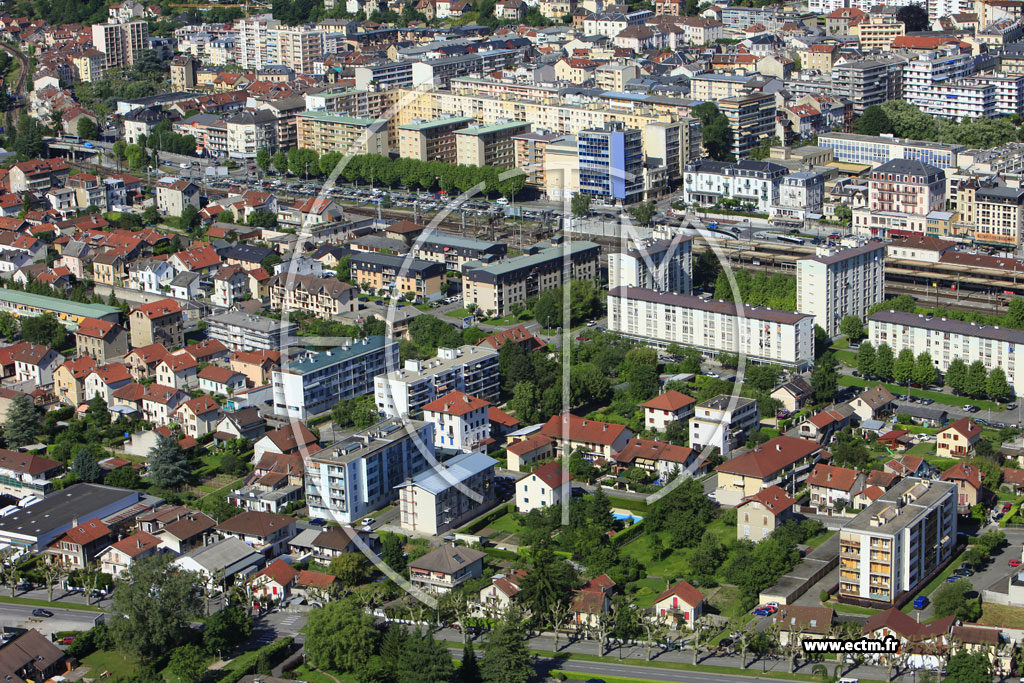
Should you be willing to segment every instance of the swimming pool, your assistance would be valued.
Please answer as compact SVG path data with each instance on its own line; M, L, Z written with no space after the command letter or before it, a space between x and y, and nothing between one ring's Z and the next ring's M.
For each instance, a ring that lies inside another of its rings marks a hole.
M641 522L643 518L638 516L629 514L621 513L612 513L613 518L617 521L629 522L631 524L635 524Z

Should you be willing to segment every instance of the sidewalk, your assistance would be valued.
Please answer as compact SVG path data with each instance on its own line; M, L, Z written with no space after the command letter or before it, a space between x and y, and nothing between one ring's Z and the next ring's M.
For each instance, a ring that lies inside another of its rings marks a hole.
M621 647L611 647L605 654L604 659L610 663L636 661L636 677L644 679L644 666L656 667L660 664L684 664L691 667L693 660L692 650L665 650L657 645L651 649L652 659L650 665L646 661L646 645L641 643ZM580 640L570 643L566 635L560 635L558 656L579 655L597 658L599 646L596 640ZM786 675L790 674L788 658L760 660L748 652L746 670L752 674L764 672ZM887 667L863 665L843 672L843 676L878 681L887 681ZM717 656L702 652L699 665L741 669L741 659L740 654ZM553 649L553 637L550 632L529 638L527 644L530 650L550 654ZM463 643L462 633L455 629L443 628L435 633L435 638L452 643ZM894 676L893 680L908 683L913 682L913 671L908 669ZM814 665L800 660L794 673L808 675ZM830 673L838 663L834 660L823 661Z
M110 605L110 595L98 599L94 598L87 602L86 597L83 593L77 592L72 593L56 587L53 592L53 600L49 601L49 592L44 589L37 589L26 591L14 590L14 600L21 599L39 601L57 607L66 607L70 604L83 606L96 611L106 611ZM9 587L3 587L0 591L0 598L11 600L11 593Z

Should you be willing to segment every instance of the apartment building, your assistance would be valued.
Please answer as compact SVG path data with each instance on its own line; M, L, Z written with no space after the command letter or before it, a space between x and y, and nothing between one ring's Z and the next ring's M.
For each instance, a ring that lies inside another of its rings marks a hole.
M633 287L673 293L688 294L692 292L692 237L678 235L671 239L665 239L645 244L628 251L610 254L608 258L609 287L613 289L619 287Z
M772 206L779 204L781 184L789 172L785 166L769 161L744 160L733 163L702 159L687 164L683 178L683 203L713 206L725 199L733 199L754 204L757 212L768 213Z
M101 365L106 364L127 354L128 350L128 333L120 324L85 317L74 332L77 353L79 357L87 356L93 358Z
M618 287L610 290L608 297L608 329L655 346L664 347L674 342L696 348L712 356L722 352L745 354L749 361L771 363L802 369L813 364L813 315L738 304L732 302L709 300L694 296L661 292L631 287Z
M1024 224L1024 189L1007 187L982 187L974 191L974 215L975 219L973 237L978 242L1005 247L1015 251L1022 243L1021 235Z
M387 156L389 152L389 140L386 120L348 116L326 112L306 111L296 115L297 142L300 148L312 149L321 155L336 151L346 154L375 154Z
M957 45L952 46L918 55L908 61L903 70L903 96L907 101L925 110L941 108L940 99L935 93L934 88L945 83L964 78L974 72L974 59L970 52L962 53Z
M139 20L122 23L113 23L93 24L92 29L92 38L93 46L104 55L104 69L132 66L135 62L148 47L149 29L147 22Z
M278 351L287 347L298 333L298 327L295 323L237 311L228 311L204 318L207 324L207 334L210 339L219 341L233 351Z
M350 284L341 282L334 277L322 278L315 275L286 275L271 277L269 289L271 310L280 311L306 311L319 318L330 319L341 314L355 312L358 308L358 289Z
M956 80L930 86L914 103L925 113L957 120L965 118L991 118L997 114L997 104L996 87L991 84L974 82L970 80Z
M945 373L953 360L958 358L969 365L980 360L988 371L999 366L1006 374L1008 383L1015 395L1024 395L1024 372L1017 374L1015 366L1015 347L1024 344L1024 331L895 311L880 311L868 317L868 338L875 347L885 342L897 356L903 349L910 349L916 356L925 351L931 355L938 371Z
M282 27L267 30L269 64L286 66L296 74L312 74L314 70L314 62L323 57L325 31L306 26Z
M879 105L891 99L901 99L903 94L902 79L902 61L876 60L865 59L847 62L834 67L832 72L833 94L847 98L852 102L854 115L859 117L868 106Z
M876 50L885 51L890 48L894 40L905 35L905 24L889 14L870 14L861 21L853 24L849 28L850 35L857 37L861 50L867 52Z
M774 93L754 92L752 93L725 98L717 102L720 112L726 116L733 134L732 154L738 159L743 159L752 150L760 145L761 141L774 135L777 108Z
M503 260L493 264L467 263L463 269L463 295L465 304L473 303L483 312L500 316L507 315L514 303L522 303L544 291L562 286L574 280L594 280L598 274L600 246L592 242L585 241L553 242L540 243L527 248L523 255ZM542 321L557 326L562 321Z
M589 129L578 132L577 139L579 174L579 192L611 202L632 203L642 200L644 191L644 169L643 142L640 130L626 127L618 122L609 122L599 129Z
M258 16L240 19L234 22L234 26L236 33L235 46L236 52L235 61L243 70L256 71L264 67L268 62L268 38L270 31L278 29L281 25L280 21L273 19L270 13Z
M701 451L707 447L718 448L721 455L726 456L736 448L744 444L750 433L758 428L760 423L760 413L756 400L736 396L721 395L699 403L694 407L694 414L689 421L689 446L696 451Z
M435 424L435 445L437 449L451 449L462 452L467 452L483 448L486 440L490 438L490 424L488 413L491 404L487 401L463 392L454 391L423 406L424 420Z
M313 454L305 460L304 489L310 515L332 520L343 524L350 524L398 499L398 486L409 477L413 477L426 470L434 456L432 452L424 453L423 448L430 449L433 443L433 424L407 418L386 420Z
M268 110L256 110L239 112L225 119L227 152L230 158L250 160L255 159L258 151L264 149L273 152L278 148L277 134L277 118L274 113Z
M412 293L417 301L440 299L442 286L446 279L446 268L444 263L375 252L360 252L352 255L349 262L352 280L361 286L367 287L372 292L384 291L402 296Z
M870 504L840 531L840 572L839 601L878 608L892 607L904 594L916 592L934 571L950 559L957 544L957 492L955 483L911 478L905 478Z
M720 464L717 468L717 498L719 503L725 505L738 505L746 498L757 494L773 486L777 486L792 493L804 481L823 454L822 446L814 441L782 435L765 442L754 449ZM700 416L703 409L698 403L696 416Z
M131 341L133 347L147 346L154 343L160 343L170 349L179 348L184 345L184 321L181 307L175 300L167 299L142 305L131 311L130 320Z
M822 173L811 171L800 171L784 176L779 185L779 194L777 203L770 208L770 215L778 221L798 223L802 223L809 218L811 214L819 214L823 211L825 188L825 179Z
M944 210L946 194L946 175L942 169L918 160L894 159L874 169L868 178L868 206L854 209L853 222L854 231L863 234L890 236L894 234L906 235L924 231L912 228L908 222L908 218L917 217L916 224L922 228L929 213Z
M648 164L666 167L670 178L681 177L687 164L701 156L702 140L701 126L699 120L687 116L677 121L669 122L654 122L646 124L642 130L644 156Z
M432 401L456 390L484 400L493 402L497 400L499 387L498 352L490 347L465 345L457 348L439 348L436 357L426 360L408 360L398 369L379 374L374 381L374 395L378 410L389 417L398 417L416 414Z
M426 121L416 121L397 127L399 142L399 157L424 161L436 161L444 163L457 163L455 132L468 126L474 122L473 117L451 116Z
M491 506L495 502L494 469L497 461L480 452L471 452L458 455L399 484L399 522L402 529L421 534L438 535L459 527Z
M515 147L514 138L518 135L530 132L531 126L530 122L509 121L490 124L472 125L454 130L456 159L456 163L470 166L504 168L511 168L515 166Z
M171 90L175 92L182 92L194 89L196 85L196 73L199 63L196 59L186 54L178 55L172 59L169 65L171 84Z
M896 138L891 136L870 136L837 132L819 134L818 146L831 150L835 161L846 163L867 164L876 167L897 159L920 161L943 169L957 166L958 153L966 150L965 145L927 142Z
M864 319L870 306L884 300L884 266L886 243L873 241L857 247L849 248L819 247L815 256L797 259L797 310L814 315L814 324L821 326L831 337L838 336L841 320L849 314Z
M52 481L64 473L64 466L59 462L35 455L0 448L0 494L20 500L32 496L43 497L53 489Z
M88 49L72 57L72 60L78 80L91 83L102 79L105 68L106 59L104 54L100 51L96 49ZM173 85L174 81L173 77L174 73L172 64L172 89L177 90L182 90Z
M515 167L525 173L525 184L532 187L544 188L546 184L546 173L545 152L548 144L565 141L565 136L556 133L546 132L532 132L515 136L513 140L515 155Z
M341 399L349 399L367 394L374 389L376 377L398 366L398 341L381 336L372 336L358 339L326 351L318 352L309 351L272 371L273 400L275 413L293 420L304 420L326 413Z
M461 272L468 262L490 262L502 259L507 253L507 244L500 242L494 242L445 233L431 232L424 237L417 239L414 244L414 252L416 257L423 260L444 264L445 270Z

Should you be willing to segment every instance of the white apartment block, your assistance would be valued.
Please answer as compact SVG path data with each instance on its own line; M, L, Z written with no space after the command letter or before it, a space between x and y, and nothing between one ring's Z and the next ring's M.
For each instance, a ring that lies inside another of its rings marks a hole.
M435 445L437 449L450 449L466 452L482 449L485 445L485 441L490 438L489 402L474 396L458 391L454 391L423 406L424 420L435 425Z
M702 159L687 164L683 178L683 201L688 204L714 205L723 199L734 199L754 204L757 212L766 213L779 201L779 190L783 177L788 174L788 169L782 165L766 161L741 160L735 163L720 162L707 159Z
M304 487L310 515L347 525L398 499L398 487L403 481L424 471L435 458L432 450L433 436L433 425L422 421L394 419L381 422L310 456L305 462Z
M904 99L924 109L935 104L934 86L969 76L974 70L973 56L969 53L960 53L959 47L949 47L920 55L908 62L903 69L903 89Z
M736 396L720 395L712 399L697 404L689 421L689 447L699 452L708 447L718 448L722 456L726 456L733 450L745 444L750 433L758 428L760 423L760 413L756 400Z
M996 89L993 84L977 83L967 80L955 80L937 84L927 87L914 103L927 114L958 120L964 118L990 118L997 115L997 100Z
M269 64L282 65L291 69L297 74L312 74L314 62L322 57L324 53L324 44L326 32L308 27L297 26L295 27L281 27L269 30L267 37L267 58Z
M630 287L619 287L611 290L608 296L608 329L655 346L663 347L674 342L686 346L692 346L710 355L726 352L746 355L749 361L771 363L802 369L813 364L813 315L705 299L696 296L680 295Z
M814 324L820 325L831 336L838 336L841 320L849 314L864 319L870 306L884 300L884 277L885 243L873 241L860 246L849 248L819 247L815 256L797 259L797 310L814 315Z
M927 8L929 19L934 22L935 20L955 14L960 14L973 13L975 10L973 0L927 0ZM841 2L841 0L832 0L836 2Z
M494 502L494 467L498 462L482 453L473 452L461 454L423 472L399 485L399 522L402 529L421 534L438 535L460 526L486 509Z
M670 239L665 239L643 245L638 248L623 252L610 254L608 266L610 287L635 287L673 293L689 294L692 289L692 237L678 235Z
M237 20L234 24L237 33L235 42L236 52L235 62L244 69L251 70L258 70L268 64L268 41L270 30L280 28L280 21L274 20L270 14Z
M490 347L465 345L458 348L438 348L438 355L425 361L407 360L403 368L378 375L374 382L374 394L378 410L391 418L416 413L432 401L453 391L460 391L485 400L496 401L499 388L498 351Z
M916 356L925 351L931 355L937 369L944 374L952 361L958 358L969 365L980 359L988 371L998 366L1006 373L1008 384L1016 395L1024 395L1024 372L1017 374L1015 366L1015 347L1024 345L1024 331L952 320L896 311L878 311L868 319L869 341L876 347L885 342L897 356L903 349L910 349Z
M367 394L374 388L374 378L399 364L398 341L381 336L370 336L323 352L310 352L285 364L272 374L274 412L291 420L303 420L328 412L339 400L353 398Z
M779 187L778 203L771 207L771 216L777 220L799 222L801 223L808 218L808 214L820 214L823 208L825 183L823 174L811 171L799 171L783 177Z
M904 594L915 592L933 572L951 557L957 544L957 492L955 483L912 478L906 478L887 491L854 518L840 532L840 576L839 599L873 607L890 607Z

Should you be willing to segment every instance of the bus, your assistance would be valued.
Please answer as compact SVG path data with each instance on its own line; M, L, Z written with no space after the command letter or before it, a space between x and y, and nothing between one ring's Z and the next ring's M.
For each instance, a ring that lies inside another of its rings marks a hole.
M788 235L777 235L777 240L793 244L798 244L802 245L806 241L802 238Z

